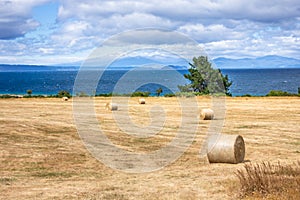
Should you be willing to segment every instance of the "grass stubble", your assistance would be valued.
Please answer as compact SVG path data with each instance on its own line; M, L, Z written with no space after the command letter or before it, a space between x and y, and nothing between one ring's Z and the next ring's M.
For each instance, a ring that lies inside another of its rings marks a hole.
M109 168L91 156L78 136L72 113L72 101L63 102L59 99L0 99L0 199L234 199L239 198L252 199L267 198L272 199L288 197L292 199L298 197L299 173L300 139L299 135L300 131L299 123L300 119L300 99L296 97L253 97L251 98L226 98L226 117L222 131L226 134L239 134L243 136L246 146L246 163L234 165L228 164L208 164L206 160L199 157L199 152L210 122L199 120L197 134L193 143L187 151L178 159L166 167L154 172L131 174ZM119 147L130 151L147 153L158 149L169 143L180 126L181 109L175 98L160 98L150 97L146 99L147 104L143 105L138 104L138 98L131 98L129 112L132 122L142 127L146 127L150 121L149 111L153 105L160 105L166 110L166 121L164 125L164 129L153 137L147 138L136 138L122 132L115 122L111 111L105 110L105 104L109 102L109 98L97 97L95 101L96 112L101 128L107 135L110 140ZM199 113L201 109L209 107L211 102L209 97L198 97Z
M255 163L257 164L248 163L244 165L244 169L239 169L236 174L240 182L241 188L240 193L240 197L246 199L258 199L262 198L269 199L282 199L286 200L291 199L300 199L300 161L291 164L285 165L280 163L272 164L269 162Z

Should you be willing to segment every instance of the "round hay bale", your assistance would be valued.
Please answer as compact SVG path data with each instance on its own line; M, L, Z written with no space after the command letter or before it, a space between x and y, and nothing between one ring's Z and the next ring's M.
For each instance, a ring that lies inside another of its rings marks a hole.
M145 104L146 102L144 98L140 98L139 100L139 104Z
M214 111L211 109L202 109L200 114L200 118L203 120L212 120L214 117Z
M106 105L106 109L111 111L118 110L118 108L117 104L113 103L107 103Z
M243 162L245 154L245 144L242 136L238 135L230 135L222 134L218 137L217 141L213 141L209 146L208 152L207 156L210 163L230 163L235 164Z
M68 101L68 97L62 97L63 102L64 101Z

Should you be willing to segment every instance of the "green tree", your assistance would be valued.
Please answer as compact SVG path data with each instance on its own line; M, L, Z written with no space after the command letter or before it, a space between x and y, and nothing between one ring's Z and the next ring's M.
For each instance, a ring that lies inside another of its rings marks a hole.
M62 90L60 91L59 91L57 95L59 98L66 97L71 98L71 94L67 91L66 90Z
M29 97L30 95L31 97L32 91L32 90L28 90L26 91Z
M219 69L214 69L211 64L208 60L207 56L199 56L198 58L194 57L193 60L193 64L189 63L191 67L190 67L188 71L189 72L188 74L184 74L184 77L190 81L190 83L186 85L181 86L177 86L181 92L195 92L203 94L211 94L224 93L227 95L231 96L231 93L229 92L229 88L232 84L227 75L224 76Z
M148 97L150 94L150 92L136 91L132 93L131 96L132 97Z
M161 87L156 90L156 95L159 96L160 96L160 95L163 91Z
M229 91L231 84L232 86L232 81L230 81L228 76L227 74L225 75L224 76L219 68L218 70L221 75L224 87L225 94L228 96L232 96L232 95Z

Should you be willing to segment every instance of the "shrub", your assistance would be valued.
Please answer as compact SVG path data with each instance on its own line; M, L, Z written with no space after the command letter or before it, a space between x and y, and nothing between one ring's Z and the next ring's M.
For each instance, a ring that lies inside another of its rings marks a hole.
M0 98L21 98L19 96L13 95L3 94L5 95L0 95Z
M272 90L265 96L298 96L295 94L293 94L285 91L277 90Z
M89 97L89 95L84 92L78 92L80 93L76 93L76 96L81 97Z
M196 94L193 92L178 92L177 91L176 96L183 97L193 97L197 95L198 94Z
M44 98L48 96L43 95L26 95L22 97L25 98Z
M27 96L31 96L32 92L32 90L28 90L25 92L29 95Z
M176 95L172 93L167 93L169 94L164 94L164 97L172 97L176 96Z
M103 97L111 97L112 95L112 93L100 93L102 94L97 94L94 96Z
M66 97L71 98L72 96L69 92L65 90L62 90L58 92L57 97L59 98Z
M149 97L150 93L151 92L147 92L138 91L134 92L131 94L131 97Z
M245 94L240 97L253 97L249 94Z
M160 95L163 91L161 87L156 90L156 95L159 96L160 96Z

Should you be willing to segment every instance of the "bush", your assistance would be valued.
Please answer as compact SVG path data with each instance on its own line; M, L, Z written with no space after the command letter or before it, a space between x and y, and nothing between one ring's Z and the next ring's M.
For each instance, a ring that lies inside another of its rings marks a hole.
M253 97L249 94L245 94L240 97Z
M32 90L27 90L26 92L28 95L29 96L33 95L32 94Z
M0 98L20 98L20 96L15 95L11 95L5 94L4 95L0 95Z
M72 96L68 91L64 90L60 91L59 91L57 95L58 98L66 97L71 98Z
M78 92L80 93L76 93L76 96L81 97L89 97L89 95L84 92Z
M156 95L159 96L160 96L160 95L163 91L161 87L156 90Z
M277 90L272 90L265 96L298 96L295 94L293 94L285 91Z
M147 92L138 91L134 92L131 94L131 97L149 97L150 93L151 92Z
M175 94L171 93L167 94L164 94L164 97L172 97L177 96Z
M22 97L25 98L44 98L48 96L43 95L26 95Z
M102 94L97 94L94 96L99 97L110 97L114 94L110 93L100 93Z
M176 96L183 97L193 97L197 95L197 94L194 93L196 92L178 92L177 91Z

